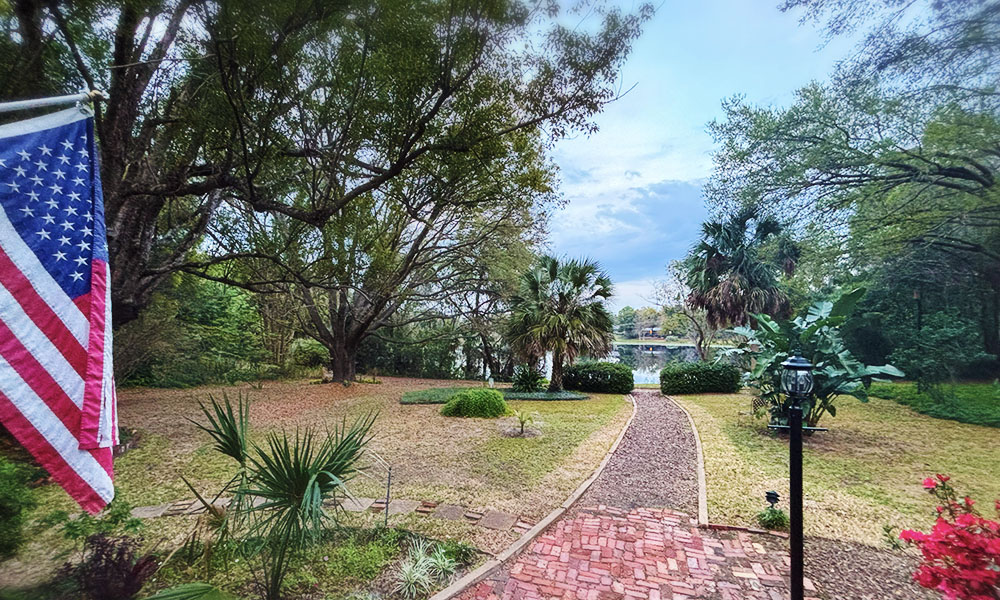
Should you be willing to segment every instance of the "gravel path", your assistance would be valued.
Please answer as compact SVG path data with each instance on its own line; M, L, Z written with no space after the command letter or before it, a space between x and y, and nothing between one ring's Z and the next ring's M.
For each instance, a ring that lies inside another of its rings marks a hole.
M603 472L575 505L579 507L605 505L627 510L635 508L672 508L692 515L697 514L698 490L695 441L686 416L673 402L661 396L654 390L634 390L633 395L637 404L637 413L628 431Z

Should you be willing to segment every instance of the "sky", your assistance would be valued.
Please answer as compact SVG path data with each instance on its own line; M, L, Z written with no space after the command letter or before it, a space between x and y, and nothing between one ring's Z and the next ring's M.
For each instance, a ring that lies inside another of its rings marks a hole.
M795 90L814 80L825 81L837 61L849 55L853 41L838 38L825 45L822 31L812 23L800 24L801 13L780 13L777 0L665 0L646 27L621 72L621 89L634 88L595 118L600 132L560 140L552 153L560 171L561 191L568 206L554 214L550 223L550 250L557 255L597 259L617 284L612 307L651 305L652 285L665 277L666 263L682 258L697 239L700 225L707 214L700 188L711 173L713 143L706 126L711 120L722 116L721 102L738 94L757 104L783 106L792 102ZM634 5L626 0L623 9Z

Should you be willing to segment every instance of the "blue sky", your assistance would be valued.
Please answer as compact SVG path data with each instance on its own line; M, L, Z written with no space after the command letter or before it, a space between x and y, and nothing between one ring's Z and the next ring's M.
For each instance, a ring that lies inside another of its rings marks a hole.
M581 135L558 142L553 153L562 179L561 190L569 205L554 215L550 225L551 250L559 255L586 256L599 260L617 284L614 307L648 305L654 281L664 278L666 263L682 257L697 238L699 226L706 214L700 187L711 172L712 141L705 128L709 121L721 116L721 100L739 94L758 104L788 105L795 90L813 80L825 80L837 61L850 53L852 41L839 38L824 46L822 32L811 23L799 25L800 13L781 13L776 7L779 0L665 0L639 39L621 74L621 89L635 88L596 118L601 131L588 137Z

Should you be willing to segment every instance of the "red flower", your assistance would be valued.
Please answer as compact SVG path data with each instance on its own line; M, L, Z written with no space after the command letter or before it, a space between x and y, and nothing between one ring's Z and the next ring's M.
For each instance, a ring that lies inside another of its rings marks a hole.
M936 477L943 483L945 483L950 480L950 477L946 475L941 474L937 474Z
M937 487L937 482L932 478L929 477L923 480L923 487L926 489L933 489Z

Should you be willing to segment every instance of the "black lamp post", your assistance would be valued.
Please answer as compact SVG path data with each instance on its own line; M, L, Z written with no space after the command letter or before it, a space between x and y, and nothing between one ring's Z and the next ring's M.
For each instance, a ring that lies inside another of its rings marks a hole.
M803 510L802 477L802 421L803 417L802 402L808 398L813 388L812 364L797 352L782 363L784 369L781 379L782 390L791 402L788 410L790 441L790 526L791 600L803 600L804 595L803 580Z

